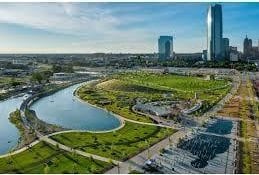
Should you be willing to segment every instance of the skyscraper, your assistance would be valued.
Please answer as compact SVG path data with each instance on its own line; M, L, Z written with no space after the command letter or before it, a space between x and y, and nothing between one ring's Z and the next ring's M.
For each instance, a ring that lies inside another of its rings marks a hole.
M159 59L166 59L173 58L173 37L171 36L160 36L158 40L158 45Z
M215 5L211 5L208 10L207 23L207 59L210 60L218 60L222 58L222 39L223 33L222 14L222 9L221 5L217 4Z
M229 59L229 39L227 38L223 38L222 41L222 46L223 56L222 54L223 58L228 59Z
M243 50L244 58L247 58L252 56L252 49L253 51L252 43L252 39L249 39L246 35L246 39L245 37L243 45Z

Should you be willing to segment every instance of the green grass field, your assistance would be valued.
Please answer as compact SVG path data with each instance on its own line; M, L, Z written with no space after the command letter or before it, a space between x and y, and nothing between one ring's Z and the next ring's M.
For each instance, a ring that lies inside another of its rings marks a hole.
M64 174L71 173L69 174L80 173L100 173L111 166L111 164L88 158L83 157L78 155L66 152L59 149L44 142L40 142L40 143L29 149L19 154L0 159L0 173L11 173L18 174L22 173L29 174L41 174L45 173L58 174Z
M105 157L114 159L119 160L124 160L147 148L149 146L153 144L166 137L166 136L175 132L174 130L153 126L137 124L129 122L126 122L125 126L121 129L113 132L107 133L97 133L99 134L81 132L75 133L66 133L54 136L51 138L63 144L91 153Z
M156 87L163 87L172 88L176 90L185 91L192 91L190 92L197 91L202 91L219 87L226 85L226 81L218 80L206 80L201 77L197 77L185 76L170 74L161 74L149 73L142 72L138 73L124 73L113 76L117 79L123 80L129 82L135 82L139 84Z

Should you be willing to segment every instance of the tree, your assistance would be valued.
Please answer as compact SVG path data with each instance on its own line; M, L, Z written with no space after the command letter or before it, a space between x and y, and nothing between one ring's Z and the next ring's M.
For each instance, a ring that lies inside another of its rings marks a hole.
M11 80L11 84L14 88L15 87L21 84L21 83L15 80L13 76Z
M56 65L55 63L52 67L52 72L55 73L61 72L72 73L74 72L73 67L73 65Z
M40 85L43 79L43 77L40 72L34 72L33 74L32 72L31 80L34 81L38 82Z

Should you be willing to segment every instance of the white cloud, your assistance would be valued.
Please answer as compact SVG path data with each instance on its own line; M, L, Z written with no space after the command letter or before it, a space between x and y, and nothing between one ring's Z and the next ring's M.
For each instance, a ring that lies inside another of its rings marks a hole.
M38 29L59 34L70 35L75 36L75 40L71 41L63 50L72 49L76 52L78 51L93 52L101 51L108 52L152 52L157 50L157 39L160 34L164 34L177 33L173 29L181 28L178 33L184 33L189 30L189 26L176 26L172 29L167 26L160 27L155 25L156 21L162 19L167 16L172 17L173 20L168 22L175 24L172 16L181 12L181 10L169 11L161 11L158 13L151 14L147 13L141 13L141 8L137 6L125 7L129 11L133 11L132 13L123 13L124 9L119 7L114 11L108 8L104 8L99 4L103 3L18 3L0 3L0 23L4 23L15 24L31 28ZM133 25L131 24L146 22L152 26L148 27L141 25ZM179 44L176 48L181 45L185 49L184 44ZM134 11L140 12L135 14ZM124 27L125 25L131 27ZM119 15L121 12L123 15Z
M17 24L48 31L67 34L82 35L87 35L88 32L93 32L98 33L98 32L114 30L119 21L108 13L108 11L92 6L88 8L85 4L83 9L78 4L66 3L21 3L15 4L1 4L0 9L0 22L6 23Z

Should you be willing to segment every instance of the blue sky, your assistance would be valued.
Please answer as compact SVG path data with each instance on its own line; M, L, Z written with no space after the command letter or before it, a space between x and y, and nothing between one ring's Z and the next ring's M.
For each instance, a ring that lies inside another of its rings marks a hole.
M138 53L157 52L157 40L160 35L174 35L174 48L175 52L200 52L206 48L206 22L207 10L209 3L99 3L0 3L0 53L80 53L111 52L115 53L124 52L134 52ZM237 46L240 51L242 47L243 40L246 34L253 39L253 45L258 45L259 33L259 3L222 3L223 7L223 36L230 38L230 45Z

